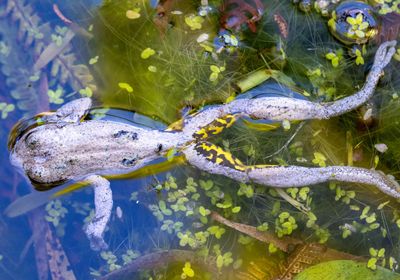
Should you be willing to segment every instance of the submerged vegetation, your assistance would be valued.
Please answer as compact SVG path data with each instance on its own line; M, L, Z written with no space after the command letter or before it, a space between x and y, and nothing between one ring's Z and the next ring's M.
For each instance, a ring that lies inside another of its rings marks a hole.
M40 1L7 0L0 4L0 74L2 95L0 101L3 134L7 133L19 117L49 110L80 96L91 96L105 107L119 107L147 115L146 122L161 121L168 125L195 110L211 104L228 102L243 94L258 96L266 93L318 101L332 101L354 93L362 86L379 42L399 38L399 1L292 1L259 0L159 1L107 0L97 6L86 0L85 8L48 5L48 11L39 10ZM4 241L0 243L0 274L2 279L24 279L35 272L39 279L76 278L125 279L317 279L324 273L335 279L357 275L366 278L399 279L398 264L400 260L400 202L369 187L343 183L332 183L311 187L274 189L254 184L244 184L219 176L212 176L188 166L179 166L166 173L148 176L141 179L117 181L114 188L114 214L106 235L110 248L98 254L91 252L82 232L82 218L87 224L94 215L89 189L48 202L45 208L29 213L29 222L1 217L8 222L1 225ZM244 120L214 137L212 141L238 157L245 164L324 166L345 165L379 169L400 181L400 97L400 76L399 72L400 48L398 44L398 52L384 74L373 98L358 110L327 121L290 122L274 123ZM17 175L4 180L1 201L4 206L29 191ZM92 113L100 118L107 116L107 109ZM29 269L19 272L16 263L25 264ZM20 231L20 227L31 228L32 233ZM30 253L31 243L35 243L35 254ZM8 167L4 167L4 173L15 174ZM176 151L172 151L167 160L173 160ZM3 165L8 166L4 148Z

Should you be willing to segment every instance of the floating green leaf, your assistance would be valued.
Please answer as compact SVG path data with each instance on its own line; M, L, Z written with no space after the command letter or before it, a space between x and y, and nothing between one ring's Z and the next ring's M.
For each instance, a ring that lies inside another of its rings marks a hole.
M90 87L86 87L83 89L79 90L79 92L82 96L87 97L92 97L93 93L92 89Z
M141 58L143 59L147 59L153 55L155 54L155 50L154 50L151 48L148 48L144 49L141 53Z
M96 56L94 57L89 60L89 64L92 65L97 63L98 61L99 56Z
M119 82L121 83L118 83L118 86L122 89L126 90L128 93L132 93L133 92L133 88L127 83L123 82Z
M295 277L295 280L315 280L319 279L330 280L357 280L361 279L366 280L396 280L400 279L400 275L389 270L379 267L374 271L370 270L365 263L361 263L352 261L344 260L339 260L337 261L333 261L321 263L306 269ZM373 261L371 261L371 266L373 266Z

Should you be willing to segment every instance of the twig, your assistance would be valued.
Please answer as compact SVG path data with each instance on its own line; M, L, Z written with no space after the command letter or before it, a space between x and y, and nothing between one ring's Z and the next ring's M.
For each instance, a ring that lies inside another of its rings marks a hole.
M285 252L289 252L289 246L292 245L303 244L303 241L291 237L287 237L279 238L274 234L269 232L262 232L257 230L256 227L251 226L239 223L233 222L223 217L216 212L212 212L211 215L212 219L238 231L250 236L262 242L267 243L272 243L276 247Z
M213 275L213 279L219 279L219 273L214 259L209 257L207 258L199 257L195 252L184 250L169 250L167 251L161 251L148 254L140 257L134 260L130 263L118 270L116 270L98 279L101 280L111 280L134 279L133 275L137 272L148 269L155 269L167 266L168 264L176 262L184 262L189 261L205 268L209 272Z
M304 126L305 122L301 122L299 126L298 126L293 134L286 142L283 146L273 153L263 158L265 159L270 158L278 154L288 146L292 141L298 133L302 128Z

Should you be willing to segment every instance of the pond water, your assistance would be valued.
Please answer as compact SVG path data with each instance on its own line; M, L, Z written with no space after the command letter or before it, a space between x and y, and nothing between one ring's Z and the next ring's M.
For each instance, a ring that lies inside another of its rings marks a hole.
M383 193L373 186L336 182L280 190L257 184L246 184L181 163L180 150L170 149L160 160L137 172L111 181L114 205L104 236L109 248L100 252L92 250L84 231L94 214L93 189L87 187L61 195L55 195L62 187L40 193L10 164L7 138L18 120L56 109L68 102L83 97L91 97L96 105L87 118L104 119L162 130L169 126L173 130L182 129L179 120L215 104L223 104L239 98L288 97L319 102L329 102L351 95L362 88L380 42L400 39L400 1L332 1L225 0L179 1L111 0L97 1L1 0L0 5L0 90L1 130L0 147L2 172L0 178L0 279L296 279L400 279L397 263L400 259L400 201ZM373 97L358 109L328 120L290 121L274 122L245 118L207 140L235 155L244 165L299 165L309 167L340 165L379 170L400 181L400 47L396 46L396 53L384 71Z

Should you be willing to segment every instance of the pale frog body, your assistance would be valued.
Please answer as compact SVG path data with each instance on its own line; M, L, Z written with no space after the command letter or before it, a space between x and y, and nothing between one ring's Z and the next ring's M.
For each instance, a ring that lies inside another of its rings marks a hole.
M384 42L376 52L375 60L363 88L355 94L330 103L317 103L304 100L282 97L265 97L237 99L227 104L211 106L185 118L181 130L172 131L149 129L127 124L103 120L83 120L91 105L91 100L87 98L79 99L66 104L53 114L45 117L43 124L26 130L10 140L11 158L12 164L20 168L37 188L43 190L59 185L69 180L90 182L94 186L95 202L95 216L85 230L93 249L99 250L107 247L103 235L112 210L112 195L109 181L100 175L126 173L141 168L153 160L165 156L169 150L175 149L185 155L187 162L200 169L215 174L220 174L241 182L250 182L280 188L295 187L316 184L333 180L374 185L388 195L400 198L400 186L393 178L378 171L362 168L343 166L321 167L246 165L229 153L206 141L209 136L220 132L233 124L235 120L241 117L248 117L256 119L287 120L326 119L351 111L364 103L372 96L384 67L389 63L395 51L396 41Z

